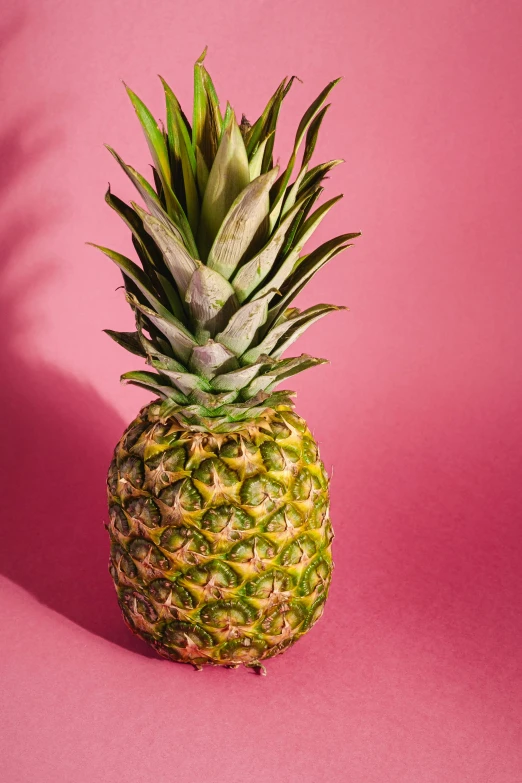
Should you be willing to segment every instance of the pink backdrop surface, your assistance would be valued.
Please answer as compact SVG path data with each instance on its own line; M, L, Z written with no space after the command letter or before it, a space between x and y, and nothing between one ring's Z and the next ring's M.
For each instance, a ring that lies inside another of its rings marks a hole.
M1 287L2 532L0 565L1 773L5 783L142 783L273 781L277 783L521 783L522 773L521 303L520 223L521 171L521 3L478 0L374 0L179 2L134 0L9 2L0 23ZM207 670L201 673L156 658L124 628L107 571L104 482L112 447L148 394L118 385L119 374L135 363L100 331L132 327L116 267L83 243L88 239L130 253L128 233L102 200L107 182L124 198L132 192L103 146L107 141L140 170L149 157L121 78L161 114L160 72L174 85L185 106L190 102L192 63L208 43L208 64L221 96L253 118L283 75L295 73L304 81L289 94L277 145L283 160L302 112L328 80L342 74L318 145L317 159L346 158L329 182L329 194L346 193L317 238L360 229L364 237L318 276L316 287L300 296L302 305L323 301L349 304L350 312L330 316L307 333L300 349L333 361L296 379L299 412L309 420L328 468L333 467L332 501L336 570L330 599L323 620L287 654L270 662L266 679L247 671Z

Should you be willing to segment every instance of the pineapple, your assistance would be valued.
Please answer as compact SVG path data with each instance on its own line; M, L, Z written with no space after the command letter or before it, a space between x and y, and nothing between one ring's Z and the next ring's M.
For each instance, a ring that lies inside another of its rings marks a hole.
M108 189L106 201L128 225L141 267L118 252L96 245L122 269L126 299L135 314L135 332L106 331L112 339L147 362L151 369L126 372L121 380L152 391L155 399L141 410L117 444L108 475L110 567L123 617L130 629L168 659L194 665L249 666L265 672L261 662L286 650L316 622L323 612L332 572L328 479L314 439L304 420L293 411L292 391L273 391L286 378L325 361L308 355L280 357L311 324L339 307L322 303L301 311L291 303L315 272L350 244L356 233L340 235L303 256L303 247L340 196L316 206L325 177L341 160L309 166L326 108L325 102L337 79L328 84L302 117L287 168L273 164L274 139L280 107L294 79L283 79L256 123L238 122L229 104L222 116L214 86L204 65L205 51L195 64L193 117L190 124L172 90L162 78L166 102L166 127L160 126L136 94L127 89L152 154L154 187L110 148L110 152L136 187L145 206L124 203Z

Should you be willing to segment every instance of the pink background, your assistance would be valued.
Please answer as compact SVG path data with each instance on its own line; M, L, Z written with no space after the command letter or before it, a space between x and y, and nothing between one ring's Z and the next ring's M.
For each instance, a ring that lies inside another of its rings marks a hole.
M192 2L127 0L9 2L0 26L1 154L2 442L2 531L0 564L2 777L8 783L142 783L273 781L277 783L519 783L522 779L522 645L521 418L520 105L522 6L518 0L369 0ZM333 363L297 378L298 409L311 423L328 467L334 466L335 581L324 619L294 650L269 664L267 679L245 671L208 670L201 673L157 659L123 627L107 571L104 480L113 444L148 394L118 386L118 374L137 365L100 330L131 328L117 269L83 242L89 239L130 253L128 233L102 200L108 179L123 198L132 191L101 144L109 142L136 167L145 170L149 155L120 80L124 79L161 114L160 72L171 82L186 106L190 99L192 62L209 43L208 65L222 97L253 118L284 74L300 75L284 110L278 150L285 157L302 111L330 78L341 75L317 150L317 160L341 156L348 162L331 176L329 194L346 194L317 237L361 229L361 241L322 272L300 303L345 302L352 310L322 320L300 343L301 350L328 356Z

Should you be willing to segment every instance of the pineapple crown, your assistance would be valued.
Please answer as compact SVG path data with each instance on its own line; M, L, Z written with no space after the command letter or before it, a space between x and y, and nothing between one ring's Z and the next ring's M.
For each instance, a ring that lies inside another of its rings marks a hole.
M122 201L108 189L105 200L128 225L141 267L118 252L94 244L118 265L123 275L127 301L135 313L136 329L132 332L105 331L111 338L132 353L144 358L153 371L128 371L120 379L152 391L162 400L153 408L160 419L174 416L182 426L201 431L225 432L237 430L277 407L291 406L291 391L273 391L285 378L326 361L305 354L281 360L281 355L310 325L330 312L346 308L322 303L304 310L289 306L295 297L321 267L347 247L359 233L340 234L304 256L302 248L341 195L315 206L323 190L322 181L341 159L309 167L327 105L323 105L338 80L330 82L306 111L298 127L291 157L285 169L273 164L273 149L279 110L296 77L283 79L261 115L251 126L243 115L240 125L228 103L223 117L213 83L204 65L206 49L195 64L193 117L191 126L170 86L162 79L166 102L166 128L158 125L150 111L132 90L126 87L152 154L154 187L111 148L107 148L136 187L146 208ZM298 155L304 141L304 152L298 164Z

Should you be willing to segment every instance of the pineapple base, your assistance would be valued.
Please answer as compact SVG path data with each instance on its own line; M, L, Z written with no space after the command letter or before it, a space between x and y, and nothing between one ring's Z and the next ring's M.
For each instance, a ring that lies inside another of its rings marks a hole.
M331 545L333 534L329 518L328 478L319 456L317 445L305 422L287 406L268 411L236 432L224 434L190 431L176 419L159 420L151 402L128 427L116 447L108 476L109 523L107 527L112 545L109 566L125 621L131 630L167 659L199 667L207 665L262 667L260 662L283 652L311 628L323 612L332 573Z

